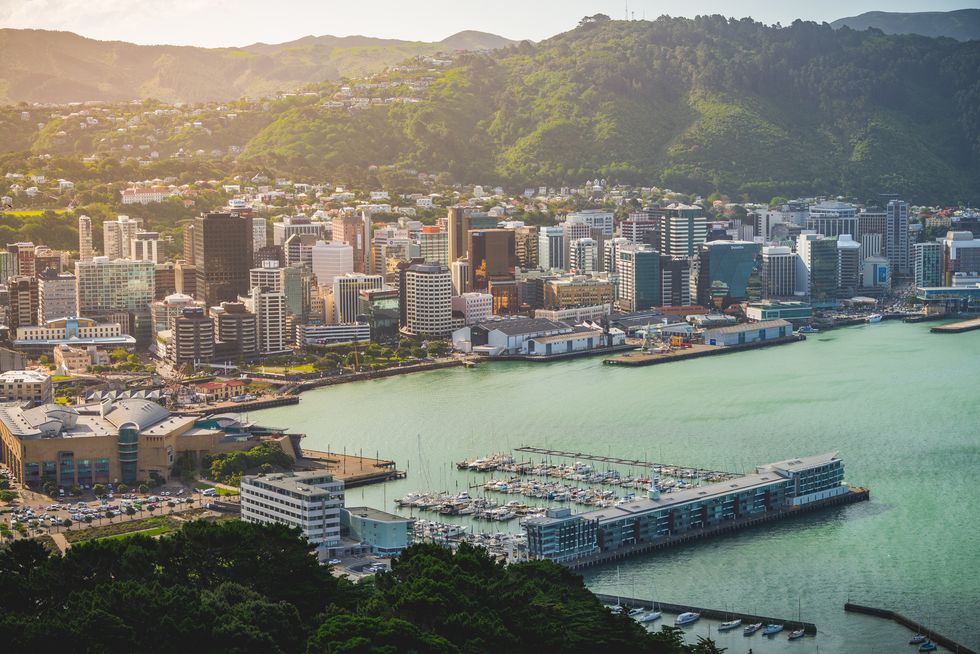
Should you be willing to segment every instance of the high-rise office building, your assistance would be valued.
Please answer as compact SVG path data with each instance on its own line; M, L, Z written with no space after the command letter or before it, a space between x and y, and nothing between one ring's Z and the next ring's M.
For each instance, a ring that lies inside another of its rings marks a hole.
M916 288L938 287L943 285L943 244L938 241L929 241L921 243L914 244L914 276Z
M312 267L312 254L314 246L324 241L318 241L315 236L308 234L293 234L286 239L285 243L282 247L283 251L282 257L284 262L287 267L307 266ZM263 260L272 260L272 256L265 256ZM268 253L268 248L263 250Z
M883 252L883 234L870 232L864 233L860 236L861 250L860 255L862 260L869 257L876 256L881 256Z
M242 357L246 358L255 356L259 353L258 336L258 325L256 315L248 310L243 302L222 302L220 306L211 308L211 312L217 323L217 336L219 341L228 346L228 352L233 358Z
M360 306L360 291L378 290L384 287L384 278L380 275L370 275L362 273L348 273L334 278L332 289L334 312L333 320L338 324L348 324L356 322Z
M574 271L579 274L591 274L598 271L599 250L597 242L591 238L582 238L572 241L570 248L570 254L569 269Z
M838 283L838 264L837 241L806 229L800 236L797 243L798 264L797 271L797 289L808 296L811 302L816 303L836 302Z
M300 214L295 216L281 216L279 221L273 223L273 245L283 245L287 239L294 234L310 234L318 240L324 240L326 224L319 222L314 222L307 216ZM256 225L253 217L252 229L253 244L258 236ZM262 218L262 224L263 248L265 233L265 222Z
M663 306L692 306L691 287L691 258L681 257L676 258L664 255L660 255L661 302Z
M648 212L631 212L628 216L627 220L623 221L620 226L620 233L621 237L628 239L630 243L639 244L643 243L653 245L656 247L660 247L660 219L654 217Z
M858 224L857 207L851 204L834 201L828 201L810 206L806 229L828 237L835 237L841 234L858 234Z
M663 209L664 214L661 220L661 253L673 257L693 257L697 254L698 246L706 240L707 234L707 222L703 214L703 210L700 206L679 204L672 204Z
M758 276L760 244L751 242L720 240L703 243L699 246L696 289L698 304L707 307L725 308L730 304L758 298L761 294L761 288L753 282L753 278Z
M130 258L131 250L131 242L139 230L140 222L125 215L119 215L116 220L106 220L103 224L103 233L104 237L103 252L110 260Z
M513 230L503 229L488 229L486 230L471 230L468 234L468 246L470 266L470 288L475 291L488 290L490 281L514 281L516 264L515 245L515 235Z
M515 229L515 254L518 266L525 270L533 269L537 267L539 262L539 228L535 226L523 226Z
M183 260L191 265L195 265L195 237L196 227L193 221L183 226Z
M589 227L589 236L593 230L597 230L604 238L611 238L614 233L614 216L613 212L600 209L588 209L568 214L566 218L566 222L571 219L577 222L581 221Z
M258 330L258 347L260 355L270 355L283 353L288 351L286 326L287 322L286 299L285 294L261 287L254 287L251 291L246 306L255 314Z
M437 226L424 226L419 234L417 238L418 248L418 256L431 263L439 263L448 266L449 262L448 245L448 234Z
M367 216L345 215L334 218L332 225L332 232L331 243L347 243L352 249L353 269L340 274L348 272L365 272L365 264L370 262L365 260L365 251L370 248L371 239L365 235ZM330 279L328 285L333 283ZM323 284L318 275L318 280Z
M81 261L90 261L93 256L93 246L92 221L90 217L86 215L81 215L78 221L79 243L79 257Z
M224 301L233 301L248 291L249 271L252 266L253 254L252 248L253 242L251 220L234 213L208 213L195 218L193 234L194 242L194 260L197 276L196 293L209 307Z
M539 232L538 251L538 266L546 271L551 270L565 270L566 264L564 242L564 230L560 227L542 227Z
M174 262L168 262L164 263L158 263L155 267L154 300L161 300L168 296L177 292L176 287L176 271Z
M838 258L837 267L837 292L839 298L850 298L857 294L860 287L860 279L862 260L860 256L861 245L848 234L844 234L837 237L837 254Z
M943 253L944 286L953 286L953 278L958 273L980 273L980 239L974 238L973 232L965 231L949 231L942 241L943 247Z
M7 284L9 308L8 317L8 325L12 331L18 328L37 324L39 311L38 306L39 301L38 288L38 283L35 278L24 276L14 276L9 279Z
M470 264L468 260L464 258L453 262L451 265L451 276L453 292L454 295L460 295L470 291Z
M149 305L154 300L155 282L155 264L149 261L111 260L106 256L95 257L89 262L76 262L75 267L75 275L77 282L76 304L78 316L87 318L106 319L112 315L121 313L145 317L149 326Z
M463 314L464 324L471 325L488 320L493 316L493 296L487 293L469 292L452 298L452 309Z
M909 206L907 202L896 199L889 201L886 207L886 232L884 242L884 253L891 265L892 275L909 275L911 271L910 266L909 225Z
M617 237L606 241L603 245L603 271L614 275L618 270L619 249L626 245L634 244L635 242L626 237Z
M591 226L584 216L580 214L569 214L560 225L562 232L562 242L563 248L562 259L565 269L569 269L572 267L571 260L572 255L571 245L575 240L589 238L594 234Z
M882 240L882 248L887 230L887 214L885 210L876 206L869 206L861 210L858 215L858 233L862 239L866 235L872 234L879 235ZM877 256L873 253L865 252L864 257Z
M330 242L318 241L311 251L311 258L312 270L317 280L318 286L325 291L331 289L335 278L355 271L355 249L350 243L335 240Z
M183 294L173 293L160 300L156 300L150 304L151 327L154 337L161 333L172 329L174 319L181 314L185 308L205 308L202 302L196 301L191 297Z
M768 299L793 297L796 290L795 282L797 261L797 256L789 246L771 246L761 248L761 267L760 272L762 293L764 298Z
M168 349L168 357L174 365L190 364L209 361L214 358L215 348L215 338L214 321L205 311L204 307L189 307L181 310L180 314L174 317L171 329L171 338Z
M69 273L57 273L50 269L37 274L37 301L38 305L37 324L43 325L45 321L61 318L76 316L76 279L74 275Z
M440 338L448 338L452 331L452 283L449 269L439 264L414 263L407 266L404 271L400 297L404 315L402 330L407 334Z
M660 255L652 246L632 244L622 246L619 250L619 260L617 265L618 279L617 303L621 310L629 312L644 310L660 305L662 301L661 290Z
M469 245L468 234L469 230L477 230L496 229L498 222L497 218L478 211L471 207L457 205L448 208L446 226L450 261L455 261L470 254L468 250Z
M612 305L615 299L613 283L606 277L592 277L584 275L571 275L555 279L550 279L543 282L544 299L543 308L549 310L556 310L580 307L604 305Z
M252 224L253 254L268 246L267 222L264 217L256 216L251 217Z
M30 242L21 242L7 245L7 251L13 255L15 264L15 268L11 274L29 277L34 277L36 274L36 257L34 244Z
M193 297L197 297L197 267L184 260L177 260L174 265L174 282L175 292L187 295Z
M155 263L159 261L159 232L137 231L130 241L130 249L128 257L133 260L140 260L151 261Z

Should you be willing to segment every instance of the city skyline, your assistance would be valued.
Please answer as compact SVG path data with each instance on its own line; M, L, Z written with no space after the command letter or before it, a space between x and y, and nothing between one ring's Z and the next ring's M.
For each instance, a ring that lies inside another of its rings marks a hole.
M977 2L903 0L886 7L867 1L852 3L835 0L807 8L764 0L743 0L734 3L715 0L693 4L672 0L604 0L536 3L532 5L506 0L497 4L492 12L473 2L432 1L421 6L387 0L358 3L327 2L312 4L297 0L278 4L280 20L268 21L268 5L252 0L232 4L227 0L175 0L164 5L147 5L129 0L0 0L0 27L72 31L86 37L151 45L184 45L204 47L240 47L256 43L283 43L310 35L355 36L421 41L438 41L466 29L490 32L510 39L540 41L573 28L583 16L604 13L614 18L653 19L661 15L689 17L716 14L739 18L750 17L768 24L788 24L797 19L826 22L875 10L898 12L944 11L980 7Z

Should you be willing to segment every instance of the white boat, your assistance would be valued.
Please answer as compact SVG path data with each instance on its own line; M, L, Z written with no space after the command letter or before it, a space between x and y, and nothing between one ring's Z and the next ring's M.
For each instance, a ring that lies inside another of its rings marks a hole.
M648 611L644 611L633 616L635 621L641 624L649 623L660 619L662 615L662 611L650 610Z
M729 621L723 622L719 625L718 630L721 631L727 631L735 629L742 625L742 619L736 619Z
M700 619L700 614L695 612L684 612L677 616L675 620L675 626L681 626L693 623Z
M873 324L881 322L883 318L882 314L875 313L867 316L867 321L869 324Z

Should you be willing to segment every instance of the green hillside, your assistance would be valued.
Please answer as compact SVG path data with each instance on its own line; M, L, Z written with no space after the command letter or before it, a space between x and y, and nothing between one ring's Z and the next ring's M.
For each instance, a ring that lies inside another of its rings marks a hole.
M166 46L148 46L89 39L73 33L38 30L0 29L0 104L23 102L61 103L96 100L109 101L151 98L167 102L195 102L233 100L244 96L257 97L328 80L371 74L411 57L459 49L479 50L509 45L511 41L489 34L462 32L436 44L360 37L311 36L284 44L256 44L242 48L210 48Z
M837 20L830 24L836 28L846 26L855 30L879 29L887 34L915 34L932 37L947 37L963 41L980 39L980 9L964 9L945 12L918 12L910 13L875 11Z
M704 193L714 191L765 199L777 194L842 193L863 197L888 190L919 201L980 200L980 43L842 30L798 21L784 29L719 17L622 22L599 16L574 30L535 45L526 43L487 55L467 55L430 85L422 102L379 107L358 114L312 105L282 113L249 143L242 157L246 162L319 174L337 173L345 166L403 164L431 172L449 172L455 179L515 184L578 182L595 175Z

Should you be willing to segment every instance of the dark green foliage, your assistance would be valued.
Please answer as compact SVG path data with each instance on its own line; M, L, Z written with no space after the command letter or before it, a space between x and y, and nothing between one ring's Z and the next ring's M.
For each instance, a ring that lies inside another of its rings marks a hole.
M290 457L275 443L261 443L246 451L236 451L225 454L220 454L210 457L207 464L210 478L219 482L237 485L243 475L259 472L265 464L281 468L290 468L292 464Z

